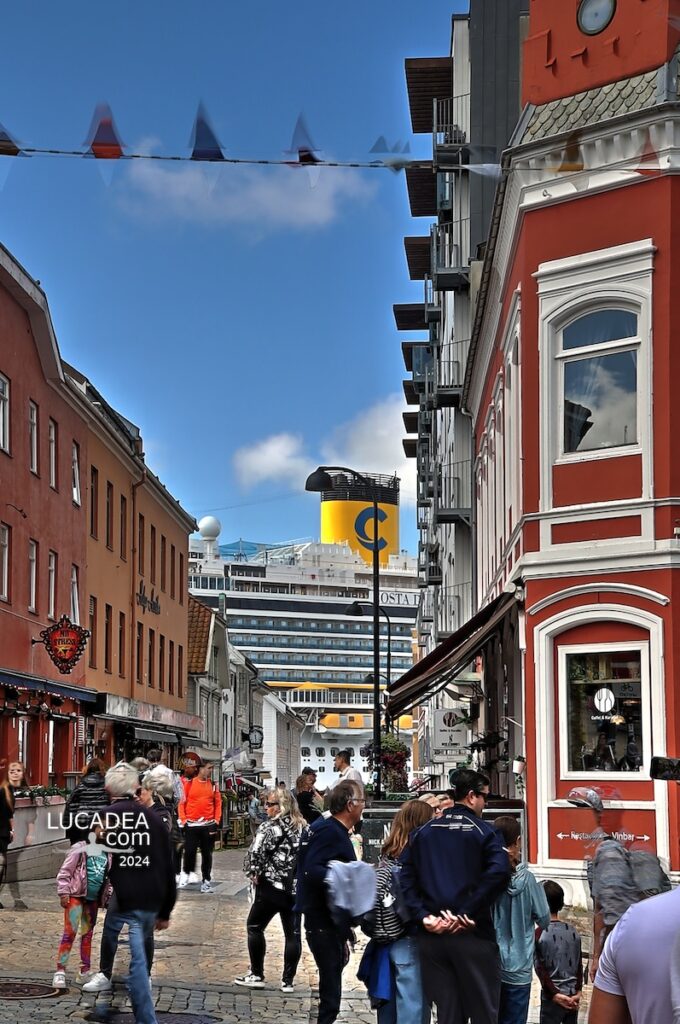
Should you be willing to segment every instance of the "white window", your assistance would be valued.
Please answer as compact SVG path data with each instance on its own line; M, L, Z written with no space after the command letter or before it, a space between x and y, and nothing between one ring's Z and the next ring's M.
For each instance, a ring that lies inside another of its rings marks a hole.
M561 456L639 444L638 416L638 363L640 343L638 313L632 310L612 307L589 311L566 324L559 333L556 355L560 365L560 395L562 418Z
M4 523L0 523L0 600L9 601L10 574L11 532L11 528Z
M38 556L38 546L37 542L33 540L29 540L29 592L28 611L36 612L36 604Z
M48 424L49 469L49 482L51 488L57 489L58 483L58 476L57 472L58 460L57 437L57 425L55 421L50 418Z
M70 617L72 622L76 624L80 624L79 605L79 574L77 565L72 565L70 585L71 601Z
M55 551L50 550L48 556L48 617L55 620L56 585L57 573L57 555Z
M0 374L0 449L9 453L10 402L10 384L8 379Z
M604 644L559 647L561 756L562 777L593 776L604 780L613 773L625 778L647 773L650 759L650 710L648 648L646 644Z
M77 505L81 505L80 465L80 454L79 445L73 441L72 450L72 496L73 502Z
M35 402L29 400L29 451L30 471L35 474L38 474L39 458L39 436L38 407Z

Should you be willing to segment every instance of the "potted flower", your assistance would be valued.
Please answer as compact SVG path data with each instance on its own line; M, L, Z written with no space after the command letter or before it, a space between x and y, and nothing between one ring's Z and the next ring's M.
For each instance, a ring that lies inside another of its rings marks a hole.
M513 773L517 776L521 776L524 774L526 767L526 758L522 755L516 755L513 760L512 765L512 769Z

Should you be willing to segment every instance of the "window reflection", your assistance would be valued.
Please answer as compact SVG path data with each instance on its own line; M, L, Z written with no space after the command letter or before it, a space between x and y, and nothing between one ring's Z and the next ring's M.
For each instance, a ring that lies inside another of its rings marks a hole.
M627 351L564 362L564 453L593 450L637 444L637 351Z
M593 772L624 771L639 771L643 758L641 672L641 655L639 651L567 654L566 661L569 770Z
M589 313L579 318L564 329L563 334L563 346L565 350L603 343L609 341L637 337L637 315L630 311L618 309L605 309Z

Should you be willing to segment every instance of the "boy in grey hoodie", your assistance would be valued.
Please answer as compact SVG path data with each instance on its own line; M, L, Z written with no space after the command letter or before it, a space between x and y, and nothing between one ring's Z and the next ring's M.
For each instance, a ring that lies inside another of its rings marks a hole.
M521 861L521 832L518 820L510 816L500 816L493 822L502 837L513 873L506 889L495 902L493 917L501 960L501 995L499 1024L526 1024L530 998L534 956L535 926L546 929L550 921L550 913L544 889Z

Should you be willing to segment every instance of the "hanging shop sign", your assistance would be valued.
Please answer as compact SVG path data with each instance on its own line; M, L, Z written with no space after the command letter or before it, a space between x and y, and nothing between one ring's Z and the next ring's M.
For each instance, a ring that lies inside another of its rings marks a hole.
M69 674L80 659L90 635L90 631L71 621L65 613L56 623L41 632L39 640L32 639L32 643L43 643L51 659L61 674Z

